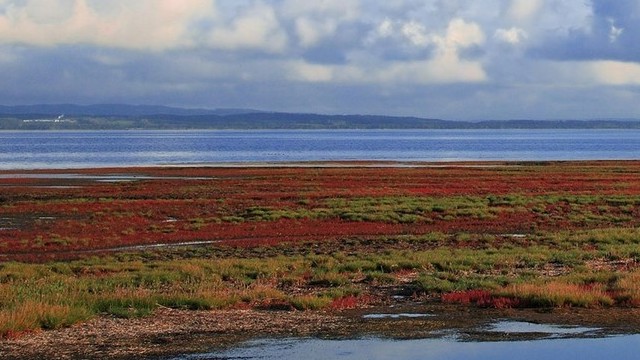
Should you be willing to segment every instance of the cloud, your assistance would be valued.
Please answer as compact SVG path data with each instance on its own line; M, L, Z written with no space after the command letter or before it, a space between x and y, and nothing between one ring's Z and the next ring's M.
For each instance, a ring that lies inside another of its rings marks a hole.
M502 42L508 43L514 45L518 44L522 42L528 38L527 32L520 28L512 27L508 29L498 29L495 31L494 38L495 38Z
M300 43L303 47L309 47L315 45L323 38L334 33L338 24L332 21L322 22L318 22L308 18L298 18L295 22L296 33L299 39Z
M617 41L617 40L624 31L624 28L622 28L616 27L615 22L613 19L609 19L610 21L610 26L609 39L610 43L613 43Z
M356 18L361 12L359 0L333 0L311 1L284 0L280 6L282 14L287 17L310 16L322 18L335 18L343 20Z
M390 37L394 32L394 27L393 23L390 19L386 18L381 22L376 29L375 33L376 33L377 37L384 38Z
M293 61L287 65L292 71L288 74L288 78L295 81L314 82L329 82L335 80L335 71L341 68L339 67L328 65L311 64L304 61L297 60L299 61Z
M557 117L603 113L640 115L635 100L640 93L640 2L636 0L408 0L319 0L0 0L0 99L15 103L60 102L131 102L213 107L260 107L271 110L297 110L400 114L462 118Z
M256 1L246 4L239 3L233 9L233 16L222 13L214 0L111 0L107 2L100 0L33 0L13 1L8 1L0 15L0 42L50 47L63 45L84 44L127 49L161 51L201 47L230 50L251 49L280 53L287 45L287 35L280 25L275 9L264 2Z
M299 41L299 45L306 48L316 45L324 39L335 35L340 25L351 21L357 18L361 13L359 0L333 0L311 1L285 0L279 8L282 17L294 23L293 27L296 35Z
M605 85L640 85L640 63L633 63L614 61L595 61L586 63L587 70L590 71L594 79L599 83Z
M230 50L247 49L257 49L269 52L281 52L286 48L288 39L287 34L282 28L274 8L262 2L258 2L247 7L240 9L240 14L227 23L220 24L220 20L216 19L213 23L208 35L204 35L206 39L205 44L213 48Z
M410 21L402 25L401 29L401 33L414 45L419 47L428 45L431 41L427 33L427 30L425 26L415 21Z
M415 22L403 23L396 31L414 46L422 47L432 43L435 48L434 55L430 58L417 60L399 60L371 62L365 62L366 57L353 57L348 65L319 65L296 61L291 65L292 71L290 78L301 81L319 82L362 83L397 84L435 84L465 82L481 82L487 80L487 76L480 62L462 59L460 55L461 50L474 46L483 44L485 40L484 32L477 24L468 22L461 19L453 19L448 25L444 34L428 34L425 27ZM387 22L386 29L380 35L387 37L392 35L393 31L396 27Z
M482 82L487 80L487 75L480 64L472 61L460 60L455 52L451 51L445 51L434 59L425 61L399 62L381 70L378 78L386 82L392 82L420 84L472 83L475 82Z
M478 45L482 45L485 41L485 36L480 26L472 22L467 22L462 19L457 18L450 21L444 36L435 36L433 41L438 45L434 58L424 63L424 71L416 73L418 77L427 82L436 82L440 83L455 82L479 82L487 80L487 76L480 62L461 59L460 55L460 51L466 48Z
M215 3L207 0L137 0L133 2L122 0L109 1L110 6L106 7L103 2L84 0L26 0L24 1L9 1L0 15L0 42L44 46L52 46L74 44L87 44L134 49L143 49L160 50L182 46L190 44L187 31L190 23L199 20L203 14L216 14Z
M513 22L520 23L530 21L534 17L541 11L544 5L544 0L512 0L510 5L507 11L508 16Z
M457 18L452 20L449 24L445 38L441 40L446 46L461 47L466 47L474 45L481 45L485 40L485 35L481 28L478 24L471 22L467 22L461 18Z
M557 60L572 61L576 60L581 61L606 60L640 62L640 49L637 45L640 41L640 3L636 0L618 0L614 1L600 0L590 0L591 13L585 27L568 29L567 31L549 31L536 48L532 49L532 54L542 57Z

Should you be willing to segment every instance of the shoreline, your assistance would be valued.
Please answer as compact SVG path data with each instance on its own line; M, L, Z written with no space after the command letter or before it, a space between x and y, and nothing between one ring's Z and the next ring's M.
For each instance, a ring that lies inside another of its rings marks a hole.
M506 160L412 160L406 161L396 160L328 160L290 161L281 161L214 162L150 164L117 165L111 164L100 166L46 167L0 168L0 179L9 178L13 175L28 178L37 178L37 174L43 174L77 176L77 174L69 174L69 172L78 172L82 174L88 172L104 172L108 171L131 172L135 170L186 169L244 169L279 169L303 169L307 168L330 169L350 168L373 169L417 169L421 168L428 169L490 169L495 168L561 164L574 165L589 165L623 163L635 163L640 162L640 158L592 159L580 159Z
M450 161L395 161L383 160L361 161L357 160L333 161L323 161L309 160L311 161L277 162L214 162L190 163L144 164L125 166L117 166L111 165L87 167L60 167L0 169L0 174L23 176L28 177L33 174L49 171L55 174L65 171L92 171L105 170L124 171L152 169L207 168L213 169L218 168L224 169L247 168L362 168L462 168L487 168L511 166L516 166L520 163L537 163L541 161L508 161L496 160L480 161L472 160ZM597 162L640 161L635 159L613 160L551 160L543 162Z
M197 311L160 308L147 318L126 320L102 316L88 322L57 330L35 332L16 339L0 340L0 360L19 360L41 358L65 360L77 358L115 360L152 359L157 360L220 351L239 346L249 341L267 339L321 339L344 340L371 338L404 340L411 339L439 339L454 335L462 341L528 341L582 337L599 338L640 333L640 309L487 309L431 303L422 303L337 311L318 311L236 310ZM568 334L489 332L483 329L498 321L511 321L562 327L583 327L593 329L588 335ZM402 311L428 313L429 317L368 318L363 315L380 312L402 313Z

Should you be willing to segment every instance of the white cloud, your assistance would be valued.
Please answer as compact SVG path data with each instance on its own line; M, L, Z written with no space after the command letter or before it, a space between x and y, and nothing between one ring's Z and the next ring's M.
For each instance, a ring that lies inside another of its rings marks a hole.
M316 44L323 39L334 34L337 28L338 24L336 21L330 20L319 21L306 17L295 19L295 25L296 33L300 41L300 45L304 47L310 47Z
M615 22L613 19L609 19L610 24L610 28L609 37L610 43L613 43L617 41L618 37L620 37L624 31L624 28L619 28L615 26Z
M361 13L359 0L333 0L311 1L285 0L278 9L283 18L289 19L293 21L296 34L299 40L299 45L306 48L315 45L322 40L335 34L340 24L348 22L358 18Z
M284 50L288 41L286 32L281 27L274 8L261 2L257 2L252 6L244 8L240 14L229 23L220 25L217 22L209 34L207 43L211 47L230 50L247 49L259 49L270 52L280 52Z
M474 45L480 45L484 43L485 39L484 33L479 25L473 22L466 22L464 19L456 18L451 20L448 26L445 38L443 40L445 45L464 48Z
M216 0L110 0L107 7L104 1L90 0L27 0L23 1L10 1L4 12L0 12L0 42L44 46L52 46L72 44L83 44L139 50L161 50L206 47L229 50L250 49L278 52L286 47L287 35L280 25L274 8L260 1L237 5L234 16L220 13Z
M482 45L485 41L485 36L480 26L472 22L467 22L462 19L457 18L450 21L446 32L444 36L435 36L434 41L438 46L435 57L428 61L422 63L423 72L417 72L417 76L425 82L441 83L460 82L479 82L487 80L487 76L480 62L460 59L459 50L476 45Z
M392 36L394 32L394 27L393 23L390 19L386 18L376 29L376 32L379 37L384 38Z
M106 11L104 6L100 6L86 0L27 0L23 1L11 1L4 13L0 14L0 42L9 43L18 43L41 46L53 46L65 44L79 44L83 43L122 48L159 50L188 45L188 28L191 22L199 20L203 15L211 16L216 14L215 2L207 0L137 0L133 2L125 0L110 0L111 8Z
M28 0L23 2L12 1L0 17L0 41L6 43L17 43L40 46L53 46L67 44L90 44L122 48L159 50L184 45L187 41L189 22L198 20L204 14L215 14L214 2L203 0L137 0L133 2L122 0L110 1L111 8L107 9L87 0Z
M591 61L591 62L582 63L586 70L590 72L594 80L601 84L608 85L640 85L640 63L633 63L614 61Z
M485 41L485 36L481 27L476 22L467 22L460 18L454 18L448 22L446 30L444 35L438 34L436 31L428 29L424 24L414 20L404 22L400 21L394 22L388 19L381 22L369 36L368 42L373 43L377 39L398 36L407 40L413 45L419 47L424 47L434 43L442 47L464 48L474 45L482 45Z
M449 24L443 35L427 34L425 28L416 23L405 23L400 31L415 45L423 45L429 43L436 44L435 55L430 59L421 60L378 62L367 62L365 57L353 57L348 65L319 65L298 61L291 64L290 79L308 82L326 82L333 81L342 83L409 84L436 84L487 81L487 75L480 62L461 59L459 53L460 49L484 43L485 39L484 33L477 24L466 22L461 19L454 19Z
M364 65L328 65L312 64L302 61L290 62L285 66L289 79L294 81L320 83L363 84L375 84L384 85L403 84L424 85L435 84L481 82L486 81L487 77L481 65L475 62L460 60L453 54L449 53L432 60L416 61L396 61L371 68Z
M29 2L29 6L25 9L24 15L36 22L45 24L52 23L56 23L67 20L71 11L73 10L74 2L73 0L68 0L55 2L44 0L33 0ZM15 10L16 4L10 4L8 9Z
M288 73L288 78L295 81L314 82L328 82L334 80L335 67L331 66L315 64L310 64L303 61L292 61L287 66L290 70Z
M360 0L326 0L312 1L286 0L281 5L281 12L284 16L293 18L303 16L329 17L336 18L343 20L348 19L354 19L360 15Z
M549 88L555 88L572 87L583 88L632 85L633 86L640 85L640 63L625 62L617 61L553 61L541 60L531 63L527 68L530 73L526 80L522 77L520 78L521 84L535 84L538 86L545 86Z
M579 31L589 31L592 25L593 19L593 8L592 1L578 0L512 0L506 12L506 17L503 19L493 19L492 22L496 22L496 20L506 20L505 23L509 27L513 26L524 29L531 39L537 36L546 36L550 33L557 35L566 35L572 32Z
M529 21L541 11L544 5L544 0L513 0L510 5L507 12L509 18L516 22L525 22Z
M430 84L461 83L483 82L487 80L487 76L480 63L469 61L459 59L457 54L453 52L446 52L431 60L404 62L397 62L386 68L380 70L379 80L391 83Z
M494 35L495 38L501 41L514 45L518 44L522 42L528 38L527 32L525 30L515 27L507 29L497 29Z
M410 21L402 25L401 31L404 36L415 46L426 46L430 41L429 36L427 30L425 26L415 21Z

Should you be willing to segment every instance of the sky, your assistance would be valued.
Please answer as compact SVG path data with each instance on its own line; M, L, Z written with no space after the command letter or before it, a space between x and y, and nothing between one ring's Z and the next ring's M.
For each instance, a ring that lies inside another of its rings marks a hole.
M59 103L93 104L118 103L210 108L247 108L275 111L339 114L378 114L466 120L497 119L571 119L640 118L640 0L160 0L0 0L0 105Z

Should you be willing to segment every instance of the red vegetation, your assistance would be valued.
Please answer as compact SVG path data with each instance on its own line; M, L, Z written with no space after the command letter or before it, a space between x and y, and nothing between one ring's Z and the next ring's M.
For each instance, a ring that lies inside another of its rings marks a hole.
M612 226L615 217L622 218L627 226L640 226L640 207L599 204L580 204L580 210L590 214L590 221L581 220L572 204L560 201L537 210L523 205L494 206L491 216L444 215L436 212L424 214L426 220L402 223L382 220L350 219L333 215L313 217L305 214L329 207L329 202L336 199L415 198L436 198L506 196L534 197L551 195L566 196L640 196L640 162L592 162L529 164L439 164L435 167L385 168L338 167L334 168L163 168L73 170L75 177L59 176L73 171L37 171L0 180L0 260L44 260L82 256L85 251L96 252L131 246L206 241L244 247L269 246L285 242L336 241L356 237L361 238L439 233L525 234L548 229L574 229ZM282 211L284 215L274 218L251 218L251 209ZM129 176L136 181L104 182L89 177ZM58 177L32 176L37 173L58 173Z
M514 298L500 297L496 297L486 290L469 290L467 291L455 292L443 294L441 297L441 301L447 303L452 303L468 305L470 304L482 307L502 309L509 308L518 308L521 304L520 300Z
M34 334L35 330L22 330L18 331L14 330L5 330L7 331L0 332L0 340L4 340L3 339L7 340L18 339L22 337L27 336L30 334Z
M352 295L335 299L334 299L330 305L330 308L336 310L354 309L370 303L372 300L370 296L355 296Z

